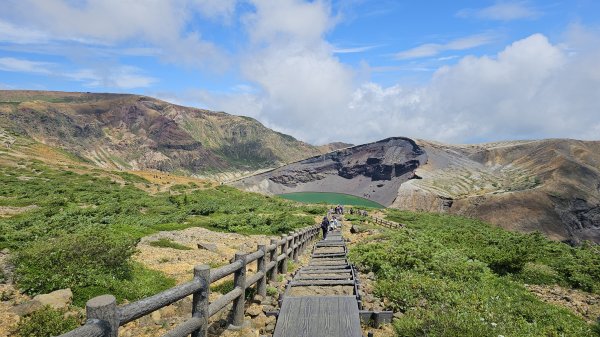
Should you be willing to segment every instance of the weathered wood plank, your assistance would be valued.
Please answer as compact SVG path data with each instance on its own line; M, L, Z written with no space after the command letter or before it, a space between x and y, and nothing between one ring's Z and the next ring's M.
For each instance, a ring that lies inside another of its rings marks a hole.
M355 281L351 280L313 280L311 281L292 281L288 284L293 287L298 286L310 286L315 285L328 286L345 285L349 285L353 286Z
M362 337L361 333L359 315L355 297L349 296L332 296L328 297L314 296L308 296L306 297L290 297L284 299L275 330L274 337Z
M299 275L307 274L332 274L336 273L341 274L347 274L351 275L353 272L349 269L317 269L307 270L303 268L298 271Z
M315 274L310 274L306 275L300 275L295 278L297 280L347 280L352 278L352 275L348 274L323 275Z

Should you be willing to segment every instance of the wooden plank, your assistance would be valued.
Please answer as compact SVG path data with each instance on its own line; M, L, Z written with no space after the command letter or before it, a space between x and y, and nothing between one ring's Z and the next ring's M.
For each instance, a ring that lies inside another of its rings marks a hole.
M352 274L350 270L351 269L329 269L331 270L323 269L317 269L309 270L301 269L297 272L301 275L308 274L335 274L333 273L342 274L346 274L350 275Z
M310 281L292 281L288 284L292 287L299 286L306 286L319 285L326 286L347 285L352 286L356 283L352 280L314 280Z
M314 265L310 266L310 265L306 267L303 267L304 270L318 270L337 269L350 269L350 266L348 265L330 266L322 266Z
M341 274L329 275L310 274L306 275L300 275L295 278L295 280L347 280L352 278L352 275L345 275Z
M313 296L308 296L304 297L289 297L284 299L273 337L362 337L359 316L356 300L353 296L333 296L329 297Z

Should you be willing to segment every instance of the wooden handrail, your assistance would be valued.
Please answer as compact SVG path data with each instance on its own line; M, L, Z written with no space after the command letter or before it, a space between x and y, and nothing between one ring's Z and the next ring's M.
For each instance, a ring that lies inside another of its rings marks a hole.
M392 228L401 228L405 227L405 225L400 223L398 223L384 219L372 216L369 216L370 219L376 224L381 225L385 227Z
M86 303L87 319L86 324L58 337L117 337L119 326L138 319L193 294L192 317L164 335L170 337L187 336L192 333L192 337L205 337L207 332L208 319L233 302L232 325L239 325L243 322L245 301L245 290L255 285L258 294L266 296L266 281L275 281L278 272L287 273L287 263L288 259L296 260L312 240L319 235L319 225L313 225L287 235L282 235L280 239L272 239L269 245L259 245L256 251L249 253L236 253L235 261L227 265L212 269L207 265L200 265L195 267L193 280L169 289L154 295L120 307L116 305L116 299L111 295L103 295L91 299ZM231 274L234 274L234 289L226 294L219 297L210 304L208 300L211 284ZM257 272L251 275L246 275L247 264L257 262Z

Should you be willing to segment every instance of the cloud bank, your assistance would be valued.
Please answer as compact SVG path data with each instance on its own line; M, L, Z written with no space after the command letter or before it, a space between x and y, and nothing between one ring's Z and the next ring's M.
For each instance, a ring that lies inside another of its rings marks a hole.
M288 0L277 2L255 1L256 13L245 22L254 42L241 64L246 79L257 87L252 91L215 96L205 92L203 98L211 107L233 113L253 116L276 129L313 143L322 143L341 140L359 144L392 136L406 136L458 143L514 139L560 137L600 139L599 105L597 99L600 95L600 46L597 33L573 26L560 43L551 43L545 35L535 34L514 42L495 55L478 57L470 56L457 60L456 64L437 69L428 84L417 87L398 84L386 87L372 82L360 82L356 71L345 66L335 57L335 50L323 37L336 18L324 2L307 3ZM488 41L480 36L452 41L436 49L468 48Z

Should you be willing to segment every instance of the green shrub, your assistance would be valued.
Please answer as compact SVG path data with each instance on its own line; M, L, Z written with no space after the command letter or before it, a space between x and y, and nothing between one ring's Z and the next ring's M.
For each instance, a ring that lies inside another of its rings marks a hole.
M215 285L211 285L210 288L211 292L217 292L223 294L224 294L228 293L234 289L234 283L233 279L229 280L226 280L220 283Z
M545 239L541 235L512 233L476 220L447 215L394 211L390 211L389 219L407 224L403 230L385 231L350 249L349 257L364 272L374 271L376 275L375 294L386 299L388 308L405 313L393 323L398 336L587 336L592 334L592 326L566 309L542 302L523 286L523 282L542 284L559 283L585 289L596 289L600 279L595 278L600 267L598 255L593 255L590 247L572 247Z
M136 241L130 238L113 234L101 229L88 229L78 233L66 234L56 238L35 241L17 252L15 259L16 268L15 272L17 284L25 292L32 295L69 287L79 287L96 286L106 283L106 279L125 279L130 276L131 270L130 258L135 251Z
M65 316L65 310L57 310L47 306L42 309L35 312L21 319L18 324L15 331L16 336L23 337L49 337L59 335L79 327L83 321L81 317Z
M268 296L274 297L278 295L278 293L279 293L277 288L272 286L267 286L266 292Z
M149 242L149 245L154 247L169 248L180 250L191 250L193 249L189 247L178 243L166 238L162 238L158 240Z
M543 264L533 263L527 263L522 270L518 276L523 282L533 284L554 284L559 283L560 279L558 272L552 268L548 266Z

